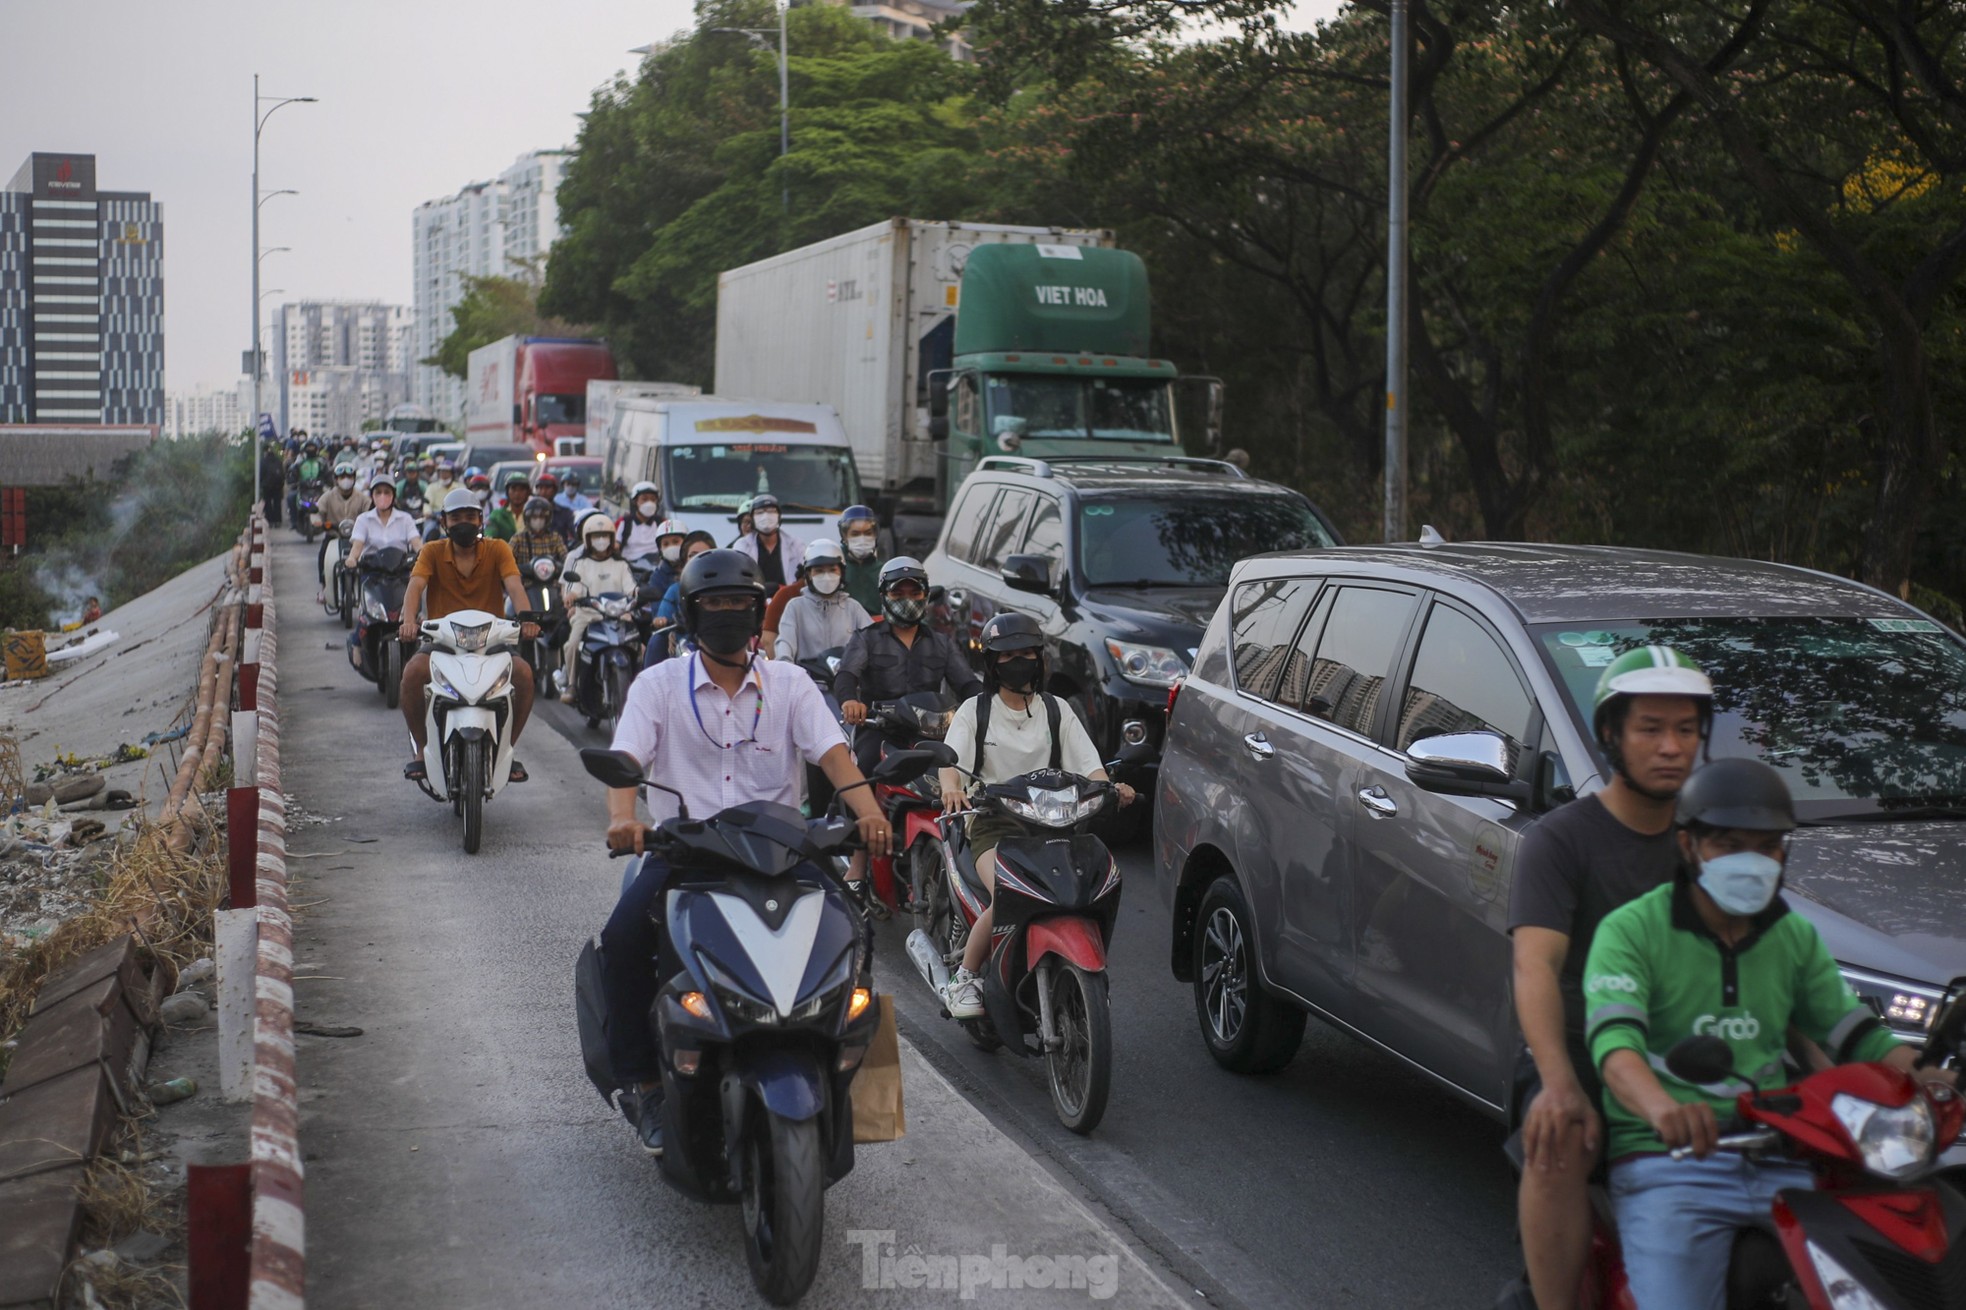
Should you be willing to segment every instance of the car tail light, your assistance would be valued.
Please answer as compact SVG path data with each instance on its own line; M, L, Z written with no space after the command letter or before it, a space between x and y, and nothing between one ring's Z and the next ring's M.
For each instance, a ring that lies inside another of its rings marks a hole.
M1169 690L1167 701L1166 711L1170 718L1174 710L1177 698L1183 685L1183 681L1177 680Z

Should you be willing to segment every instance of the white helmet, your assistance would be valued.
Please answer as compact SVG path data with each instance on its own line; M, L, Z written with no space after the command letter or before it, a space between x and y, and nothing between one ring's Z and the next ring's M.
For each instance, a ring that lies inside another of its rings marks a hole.
M803 559L803 566L808 569L818 564L830 564L843 566L844 558L841 546L835 540L820 538L806 547Z
M579 534L582 540L591 535L606 535L613 539L617 524L606 514L598 511L588 515L579 525Z
M652 481L645 480L637 483L632 487L629 497L631 501L638 498L645 493L651 493L660 496L660 488Z
M483 508L474 492L461 487L448 492L440 512L447 515L453 512L472 510L482 512Z
M663 520L656 525L655 534L658 541L662 538L670 536L679 536L686 537L689 532L688 526L678 519L669 518Z

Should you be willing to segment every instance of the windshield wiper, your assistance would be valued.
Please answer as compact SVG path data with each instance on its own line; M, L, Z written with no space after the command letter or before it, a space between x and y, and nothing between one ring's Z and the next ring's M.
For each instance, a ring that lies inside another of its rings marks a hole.
M834 507L825 507L795 502L780 501L780 509L812 513L827 514L840 512Z

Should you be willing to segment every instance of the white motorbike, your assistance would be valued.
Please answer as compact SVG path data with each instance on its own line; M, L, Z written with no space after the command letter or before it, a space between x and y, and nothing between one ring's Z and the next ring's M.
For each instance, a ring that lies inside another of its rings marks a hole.
M425 714L425 777L417 783L434 801L449 801L464 823L463 846L466 853L475 853L481 844L483 804L500 791L509 778L513 748L513 648L520 639L520 624L483 611L465 610L422 623L421 632L430 646L430 675Z

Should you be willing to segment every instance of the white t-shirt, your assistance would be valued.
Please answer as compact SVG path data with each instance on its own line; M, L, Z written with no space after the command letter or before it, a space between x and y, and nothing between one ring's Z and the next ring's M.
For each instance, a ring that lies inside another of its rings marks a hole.
M984 780L995 783L1049 767L1051 747L1048 713L1041 698L1033 698L1028 713L1005 704L999 695L991 711L981 770ZM1069 703L1059 702L1059 729L1062 740L1061 765L1064 770L1087 778L1100 774L1104 766L1083 724ZM977 698L966 699L954 714L944 740L956 753L958 765L970 770L975 753Z
M365 550L378 550L394 547L413 552L422 542L413 517L398 507L392 510L388 523L384 524L376 510L364 511L357 519L352 534L352 541L364 543Z

